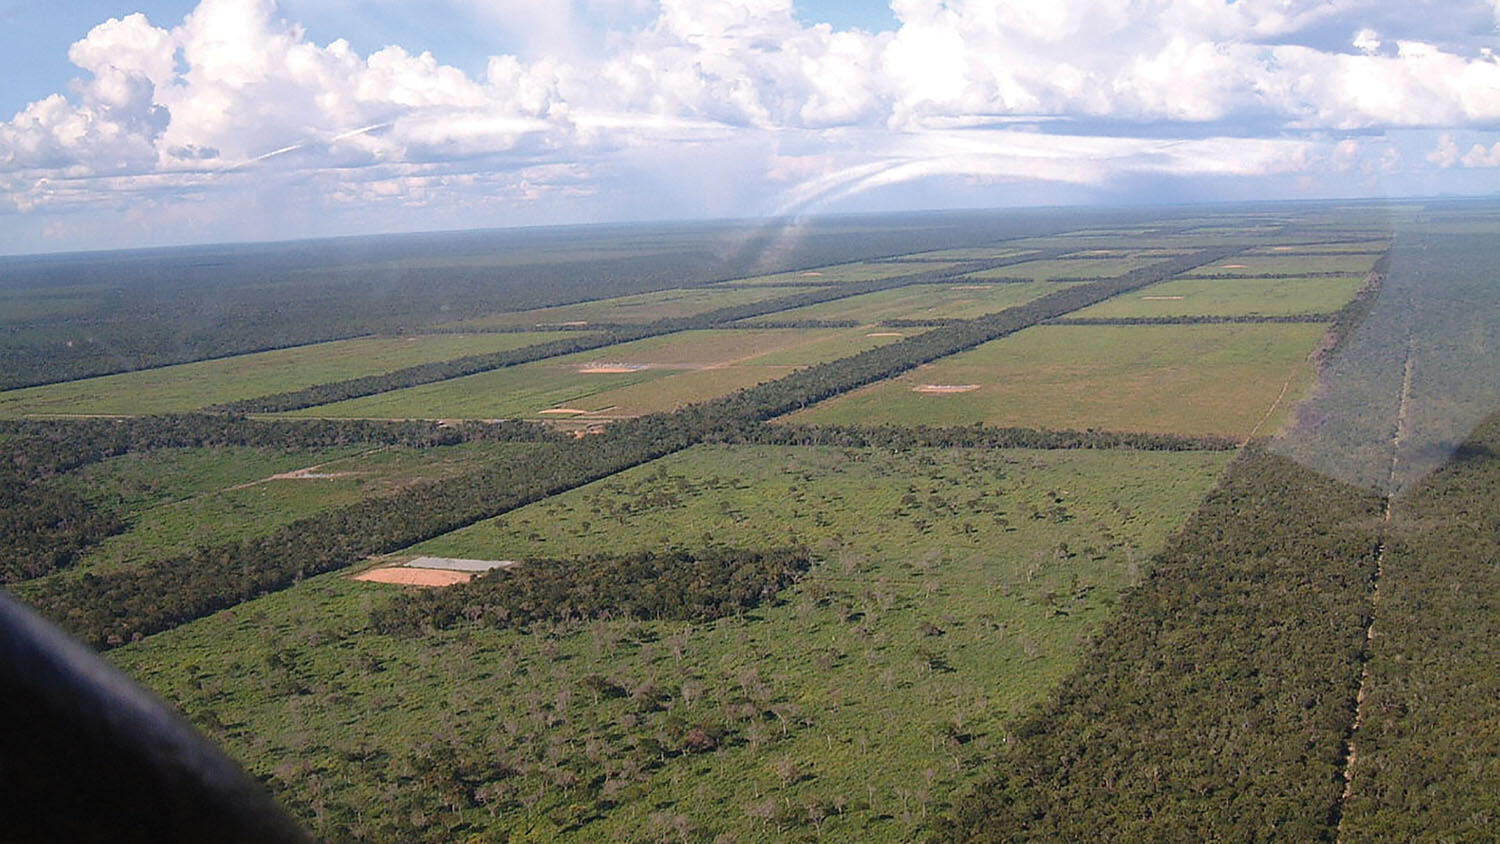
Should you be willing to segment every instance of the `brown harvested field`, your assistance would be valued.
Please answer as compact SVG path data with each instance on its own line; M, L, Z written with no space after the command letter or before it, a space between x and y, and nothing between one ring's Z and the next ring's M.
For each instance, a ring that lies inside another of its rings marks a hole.
M444 587L468 582L473 576L473 572L436 569L410 568L403 566L387 566L367 570L353 576L353 580L390 584L429 587Z

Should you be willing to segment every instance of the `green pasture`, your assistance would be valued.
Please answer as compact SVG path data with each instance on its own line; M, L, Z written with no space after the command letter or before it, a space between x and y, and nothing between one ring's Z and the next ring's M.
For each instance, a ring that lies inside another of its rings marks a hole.
M86 571L99 571L273 532L283 525L331 508L389 493L410 484L454 475L526 447L520 444L475 442L431 448L349 446L327 449L295 450L237 447L150 450L133 453L94 464L55 480L76 490L96 505L125 515L131 527L88 551L78 565L58 576L71 577ZM305 469L302 477L280 477Z
M1318 278L1231 279L1175 279L1132 291L1076 312L1070 316L1124 318L1213 315L1278 315L1333 312L1345 305L1365 283L1361 277L1324 277Z
M425 840L740 840L908 841L999 748L1012 715L1039 699L1074 665L1080 646L1100 628L1120 590L1137 581L1146 560L1181 523L1230 457L1226 454L926 449L901 453L841 448L699 447L415 547L411 551L502 558L716 544L744 546L804 542L817 554L813 572L771 606L711 623L601 621L522 632L465 626L419 638L394 638L368 630L368 610L397 588L326 576L110 653L120 665L177 704L293 804L344 836ZM503 760L515 773L484 784L491 810L471 806L472 784L452 783L430 761L461 758ZM722 725L720 742L707 752L662 757L650 748L673 725Z
M1208 264L1183 273L1184 277L1202 276L1220 274L1253 275L1284 274L1291 275L1336 272L1362 275L1372 269L1377 256L1373 254L1323 255L1301 255L1293 253L1278 253L1270 255L1239 254L1212 264Z
M777 286L756 288L699 287L678 289L578 303L571 305L490 315L443 326L458 329L494 327L535 327L541 329L560 325L582 323L645 323L659 319L688 317L720 308L752 303L808 291L814 287Z
M979 281L973 284L919 284L826 302L771 314L743 321L747 324L785 320L853 320L866 324L891 319L909 319L972 318L1029 302L1058 289L1059 284L1043 282L986 284Z
M1226 325L1038 326L825 402L784 418L798 422L845 424L949 425L984 424L1062 429L1089 429L1237 436L1275 432L1314 377L1309 357L1327 330L1322 324L1236 324Z
M1030 278L1038 282L1044 282L1053 278L1110 278L1169 259L1170 254L1153 252L1137 254L1127 257L1091 258L1068 258L1026 262L973 273L967 277L980 282L987 278L1004 277Z
M191 411L219 403L304 388L318 384L392 371L417 364L514 349L570 335L530 332L495 334L446 334L372 337L344 340L0 392L0 418L32 415L147 414Z
M954 265L946 263L925 261L905 262L897 261L883 262L861 262L821 267L809 270L793 271L734 280L726 283L737 286L845 283L878 280L908 274L924 272L938 272Z
M1317 243L1305 243L1293 246L1283 245L1260 247L1244 251L1243 255L1297 255L1305 253L1343 253L1351 255L1368 255L1377 256L1386 251L1391 244L1387 241L1357 240L1359 241L1341 241Z
M679 332L474 375L291 412L295 416L342 418L497 418L533 417L562 419L594 416L612 418L670 409L689 402L707 399L789 373L793 368L845 357L901 338L858 329L729 329Z

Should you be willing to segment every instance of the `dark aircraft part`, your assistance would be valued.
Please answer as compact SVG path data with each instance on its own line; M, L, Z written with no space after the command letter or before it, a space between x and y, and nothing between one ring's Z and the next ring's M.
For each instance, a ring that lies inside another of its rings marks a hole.
M271 798L264 788L163 703L93 652L0 590L0 842L135 842L212 844L304 842L312 840Z

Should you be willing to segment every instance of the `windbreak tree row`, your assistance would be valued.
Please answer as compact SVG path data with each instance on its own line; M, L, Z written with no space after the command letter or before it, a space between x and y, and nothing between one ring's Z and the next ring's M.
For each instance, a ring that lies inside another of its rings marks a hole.
M609 331L556 340L511 350L415 365L391 372L316 385L298 390L230 402L211 409L237 413L268 413L295 410L427 384L671 333L718 327L734 321L907 285L940 274L926 272L864 282L855 282L762 301L724 307L693 316L661 319L635 326L612 326Z
M1017 722L990 778L960 800L933 840L989 842L1122 841L1331 841L1331 818L1342 792L1346 742L1358 688L1382 510L1381 498L1324 477L1252 444L1179 535L1154 562L1146 580L1130 593L1077 669L1042 707Z
M528 630L539 623L579 621L606 618L649 620L707 621L754 608L794 582L811 565L805 549L766 550L712 549L701 552L643 552L625 556L597 555L575 560L527 560L480 575L469 583L444 589L401 593L372 613L372 626L381 633L414 635L469 623L501 628Z
M19 587L18 595L78 637L98 647L111 646L172 627L290 585L303 578L347 566L369 555L391 552L457 528L592 481L687 446L690 440L664 426L635 427L635 436L591 439L569 444L547 444L459 477L413 486L389 496L367 500L293 523L271 535L208 547L124 570L39 581Z

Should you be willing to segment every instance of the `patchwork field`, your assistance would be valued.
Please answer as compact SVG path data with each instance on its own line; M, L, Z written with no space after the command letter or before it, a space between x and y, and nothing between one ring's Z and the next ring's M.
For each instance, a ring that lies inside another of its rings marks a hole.
M922 449L905 453L820 448L698 447L417 547L458 549L477 557L548 555L657 547L806 542L817 550L814 571L772 605L709 623L594 621L526 633L470 624L413 639L373 632L368 612L399 587L327 576L112 653L120 664L178 703L277 787L315 771L342 784L319 797L325 828L359 829L372 838L463 838L478 829L556 840L633 840L652 830L686 829L689 840L783 838L804 829L827 841L910 840L999 746L1009 714L1037 700L1076 663L1079 645L1099 628L1120 590L1137 579L1141 562L1181 523L1230 457L1222 453L1053 452ZM427 811L448 780L403 779L443 758L436 771L498 760L514 772L479 800L458 794L446 812ZM690 727L701 730L695 752L667 752Z
M1099 429L1236 436L1277 431L1292 404L1309 387L1314 373L1308 358L1327 329L1319 324L1038 326L922 367L897 378L858 390L784 418L798 422L848 424L984 424L1070 429Z
M745 325L786 320L855 320L862 323L872 323L889 319L915 319L972 318L1028 302L1059 289L1059 284L1042 282L1022 283L991 283L978 282L971 284L928 284L914 285L826 302L746 320Z
M1166 260L1171 254L1153 252L1125 257L1069 258L1025 262L973 273L969 277L981 282L984 278L1009 277L1031 278L1040 283L1053 278L1075 279L1084 278L1105 278L1117 276L1136 269Z
M613 418L675 408L788 374L796 368L843 357L901 338L858 329L737 329L713 331L692 331L654 337L544 361L296 411L289 415L346 418Z
M1310 313L1331 313L1346 304L1364 284L1363 277L1342 277L1253 279L1175 279L1137 290L1078 311L1072 317L1139 317L1219 315L1280 315Z
M102 571L221 543L272 533L279 527L306 516L423 481L450 476L528 447L520 444L475 442L426 449L356 446L311 450L282 450L240 447L164 449L133 453L94 464L53 481L82 494L96 506L126 515L130 528L96 545L64 576L71 577L86 571Z
M219 403L307 387L332 381L374 375L422 363L515 349L570 335L557 332L525 332L500 334L445 334L360 338L245 355L0 392L0 417L58 414L147 414L191 411Z
M741 288L703 287L671 290L586 302L564 306L492 315L452 324L444 327L459 329L493 327L545 327L581 323L645 323L660 319L692 316L716 309L793 295L816 288L811 287L776 286L757 288Z
M1257 255L1241 254L1221 262L1203 266L1182 275L1186 277L1222 274L1251 275L1292 275L1322 273L1347 273L1355 275L1363 275L1371 270L1378 256L1373 254L1325 255L1314 254L1278 253L1270 255Z
M948 263L924 261L903 262L899 261L881 261L856 263L823 267L812 270L795 271L735 280L725 285L744 286L803 284L830 284L877 280L902 275L921 272L936 272L954 266Z

